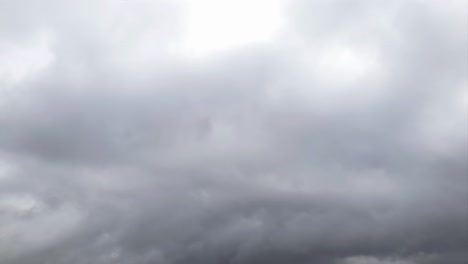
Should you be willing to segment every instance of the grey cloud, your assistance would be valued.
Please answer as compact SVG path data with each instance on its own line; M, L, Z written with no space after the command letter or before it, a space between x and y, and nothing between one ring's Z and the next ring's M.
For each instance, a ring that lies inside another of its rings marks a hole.
M184 22L183 10L163 2L151 4L143 2L127 3L130 11L121 13L122 21L102 13L113 2L65 4L51 1L40 6L19 7L21 3L8 5L0 39L21 43L37 30L44 29L51 34L54 61L35 76L21 83L5 85L6 100L0 101L0 246L0 262L9 264L50 263L72 264L99 263L183 264L188 263L296 263L351 264L358 263L401 264L464 263L468 258L468 210L468 165L466 108L461 97L466 95L466 38L466 25L446 13L454 8L435 1L307 1L289 2L284 38L268 44L242 48L199 61L172 55L167 47L178 41L183 29L170 27ZM364 50L377 50L380 72L355 80L336 74L332 80L322 78L317 60L337 43ZM155 37L155 53L138 55L138 44L149 30ZM148 19L137 19L146 9ZM152 17L156 11L166 15Z

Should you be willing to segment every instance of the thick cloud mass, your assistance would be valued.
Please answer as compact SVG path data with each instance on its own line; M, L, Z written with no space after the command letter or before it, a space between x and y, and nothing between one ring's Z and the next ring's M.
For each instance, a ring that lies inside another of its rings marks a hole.
M433 264L459 264L468 262L468 124L467 1L402 1L333 0L293 1L165 1L155 0L47 1L0 1L0 263L5 264Z

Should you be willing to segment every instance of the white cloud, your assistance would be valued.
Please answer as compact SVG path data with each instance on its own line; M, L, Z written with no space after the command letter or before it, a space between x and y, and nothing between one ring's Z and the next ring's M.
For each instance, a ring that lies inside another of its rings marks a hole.
M190 56L202 56L225 51L242 47L246 45L264 43L273 40L277 35L281 29L283 23L282 4L282 0L188 0L188 11L186 23L185 52Z
M0 43L0 85L4 86L15 85L38 74L45 69L52 63L54 56L51 46L52 44L52 37L50 33L46 31L38 31L30 38L21 43L14 42L10 43L8 41Z

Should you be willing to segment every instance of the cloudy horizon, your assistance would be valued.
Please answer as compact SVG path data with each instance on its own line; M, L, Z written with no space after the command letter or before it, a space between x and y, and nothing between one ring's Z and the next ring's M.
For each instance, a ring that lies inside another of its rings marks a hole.
M0 264L460 264L468 262L468 38L468 1L460 0L103 0L64 1L0 0Z

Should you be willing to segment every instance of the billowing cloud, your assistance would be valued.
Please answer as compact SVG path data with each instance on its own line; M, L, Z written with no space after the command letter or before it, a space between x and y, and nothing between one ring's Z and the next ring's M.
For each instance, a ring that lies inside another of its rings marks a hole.
M467 262L468 228L468 125L466 1L321 1L227 1L190 0L182 1L116 0L63 2L64 1L13 1L0 8L0 262L8 264L184 264L188 263L281 264L321 263L326 264L459 264Z

